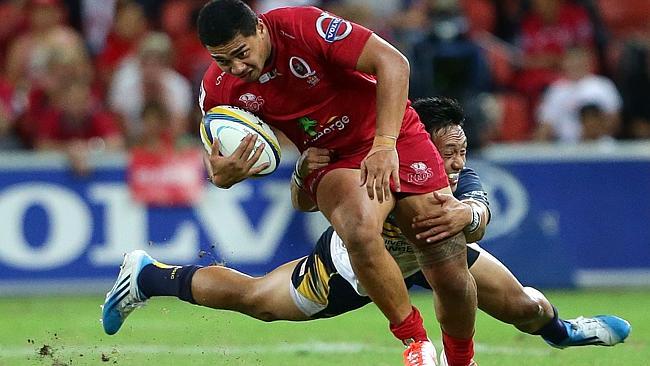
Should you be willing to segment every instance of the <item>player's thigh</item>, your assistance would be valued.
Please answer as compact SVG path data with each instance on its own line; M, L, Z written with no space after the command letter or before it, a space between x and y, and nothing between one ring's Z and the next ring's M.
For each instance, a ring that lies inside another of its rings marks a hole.
M379 235L385 219L394 206L394 200L392 196L383 203L370 199L365 188L360 186L360 172L356 169L346 169L340 168L328 172L319 183L317 193L317 200L319 208L334 227L339 236L347 243L353 242L353 238L371 235Z
M295 320L308 320L309 316L302 312L295 303L291 293L292 283L292 276L297 266L303 259L302 258L284 264L278 267L274 270L266 275L257 279L257 290L254 296L258 297L257 304L264 304L264 308L270 315L270 319Z
M525 292L523 287L513 274L499 260L483 249L474 244L470 244L475 249L479 250L480 254L475 263L471 266L470 271L475 280L477 287L477 294L479 307L490 314L503 312L509 306L519 302L524 302L528 301L528 297Z

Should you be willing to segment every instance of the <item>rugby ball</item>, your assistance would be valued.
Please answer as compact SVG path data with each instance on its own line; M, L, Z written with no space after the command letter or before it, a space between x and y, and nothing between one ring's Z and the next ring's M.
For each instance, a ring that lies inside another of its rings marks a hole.
M231 106L221 105L210 109L203 117L200 129L200 136L205 149L210 153L212 149L213 141L218 140L219 151L222 156L229 156L237 149L243 138L249 134L253 134L257 135L256 146L265 144L262 154L254 166L259 166L265 163L271 164L255 176L264 176L273 173L279 165L281 156L280 146L277 138L269 126L252 113L236 107Z

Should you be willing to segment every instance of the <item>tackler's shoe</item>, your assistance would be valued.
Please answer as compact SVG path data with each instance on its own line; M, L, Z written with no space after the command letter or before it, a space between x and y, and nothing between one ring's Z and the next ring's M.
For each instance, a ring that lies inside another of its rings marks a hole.
M143 267L154 262L154 259L142 250L135 250L125 255L120 271L112 289L107 293L105 301L102 307L102 323L105 332L110 335L117 333L125 320L133 310L144 305L147 298L139 289L137 280L139 274Z
M620 317L609 315L600 315L592 318L579 317L575 319L564 320L564 323L568 333L568 337L563 341L557 344L548 340L544 340L551 346L562 349L568 347L594 345L605 346L612 346L622 342L628 337L631 329L630 323Z

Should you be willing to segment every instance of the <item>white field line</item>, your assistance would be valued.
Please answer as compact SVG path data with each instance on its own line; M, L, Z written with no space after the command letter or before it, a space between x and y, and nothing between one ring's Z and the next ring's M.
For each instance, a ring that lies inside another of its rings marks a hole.
M108 355L115 354L131 355L138 354L163 355L182 355L187 356L216 354L221 355L274 354L316 353L329 354L327 353L350 354L368 352L388 354L402 351L400 347L390 347L359 343L327 342L306 342L304 343L281 343L273 345L241 346L213 346L215 347L135 344L114 346L73 346L50 344L54 356L82 354L86 355L104 353ZM475 344L476 353L514 355L545 356L551 353L550 348L510 347L492 346L481 344ZM15 358L38 355L39 345L30 346L8 347L0 346L0 358ZM438 344L435 346L440 350L442 345Z

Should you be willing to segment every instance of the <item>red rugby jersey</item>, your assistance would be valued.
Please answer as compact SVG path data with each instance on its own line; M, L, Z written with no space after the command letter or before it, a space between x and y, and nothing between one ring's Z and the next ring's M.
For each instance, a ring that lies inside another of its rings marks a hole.
M271 11L260 16L269 31L273 51L269 62L258 81L247 83L238 78L221 71L215 62L211 65L204 76L199 104L204 112L217 105L231 105L240 107L254 113L270 125L282 131L302 151L311 146L327 148L335 151L340 155L356 154L368 149L374 136L376 123L376 81L374 77L354 70L364 45L373 32L363 27L347 21L314 7L288 7ZM406 108L402 130L411 126L422 128L417 115L412 108Z

